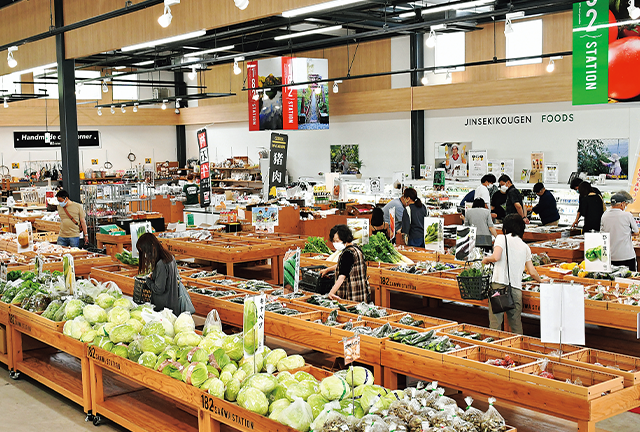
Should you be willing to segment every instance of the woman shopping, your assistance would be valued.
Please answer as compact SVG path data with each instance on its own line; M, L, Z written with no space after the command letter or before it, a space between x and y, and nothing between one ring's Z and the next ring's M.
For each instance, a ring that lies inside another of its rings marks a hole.
M492 246L492 236L497 238L497 232L493 224L490 211L486 208L484 200L482 198L478 198L473 201L473 205L471 209L466 210L464 225L476 227L476 246L481 247L486 250L490 250Z
M522 306L522 274L525 269L538 282L542 281L532 263L532 257L530 247L522 240L525 229L525 222L519 214L515 213L506 216L503 222L503 234L496 237L493 254L481 260L483 264L494 263L492 283L512 286L511 293L515 304L515 308L503 313L493 313L490 301L489 305L489 320L491 329L501 330L505 314L506 312L511 332L519 334L523 334L521 318Z
M578 191L580 195L580 202L576 219L573 224L572 227L578 224L580 217L584 217L583 230L583 234L591 231L600 232L602 215L606 209L606 207L602 198L588 182L584 181L578 187Z
M151 302L155 307L155 311L161 311L165 308L171 309L176 316L185 311L195 312L194 308L188 293L180 279L175 259L171 253L167 251L153 234L145 232L137 241L136 247L139 253L139 274L148 274L145 282L146 286L152 291Z
M368 281L366 264L363 253L357 246L353 244L353 234L347 225L336 225L330 231L330 239L332 239L334 248L341 252L336 265L322 270L320 275L325 276L331 271L335 271L335 282L329 293L329 297L335 299L345 299L357 302L370 302L370 287Z
M404 191L403 196L406 207L403 214L402 223L402 233L405 238L405 243L409 246L425 248L424 219L428 214L426 208L418 197L415 189L411 188L408 188Z
M389 225L384 219L384 213L383 209L379 207L375 207L372 211L371 226L371 235L374 235L378 233L383 233L388 240L390 239L390 232Z

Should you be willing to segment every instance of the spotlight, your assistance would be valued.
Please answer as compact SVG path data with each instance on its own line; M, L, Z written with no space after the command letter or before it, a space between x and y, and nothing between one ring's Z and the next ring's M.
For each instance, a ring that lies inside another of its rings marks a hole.
M192 66L191 71L188 75L188 78L193 81L194 80L197 78L196 65Z
M338 93L339 91L338 83L334 81L333 88L333 93Z
M138 110L138 103L134 103L133 110L133 111L135 114Z
M452 76L450 72L447 72L445 79L445 83L447 84L451 84L452 82Z
M430 32L428 39L426 41L426 46L429 48L433 48L436 46L437 38L435 31L432 29Z
M101 107L98 107L97 112L98 116L102 116L102 112Z
M241 10L245 10L247 7L249 3L249 0L234 0L235 6L239 9Z
M6 96L4 99L4 108L8 108L9 106L8 102L8 98Z
M238 60L239 59L234 59L234 61L233 70L235 75L239 75L242 71L243 70L239 67Z
M172 18L171 10L169 6L168 6L165 1L164 13L158 19L158 23L162 26L160 27L166 28L171 24Z
M546 68L547 72L551 73L552 72L554 71L555 67L554 60L552 59L550 59L548 64Z
M255 90L253 95L252 98L254 101L258 101L259 99L259 95L257 90Z
M177 98L175 102L175 106L177 110L178 109L180 108L180 100L182 99L178 98Z
M102 84L102 89L103 93L107 93L108 91L107 80L105 79Z
M423 85L425 86L428 85L428 79L427 75L424 75L421 79L422 86Z
M506 37L514 32L514 28L513 30L511 19L507 18L509 19L506 20L504 33Z
M166 99L164 100L163 101L161 108L162 110L166 110L167 109L167 105L165 104L169 101Z
M115 105L111 105L110 110L111 114L115 114Z
M176 113L174 114L180 114L180 109L178 108L176 108L174 112Z
M640 18L640 8L636 7L633 0L629 0L629 4L628 11L631 19L635 20L639 18Z
M121 111L123 114L126 113L126 109L125 104L122 104L121 107Z
M81 92L83 86L83 82L82 84L81 82L76 85L76 96L78 96Z
M17 62L14 58L13 52L17 51L19 47L15 46L13 46L8 48L8 55L7 59L8 65L11 69L16 67L18 63Z

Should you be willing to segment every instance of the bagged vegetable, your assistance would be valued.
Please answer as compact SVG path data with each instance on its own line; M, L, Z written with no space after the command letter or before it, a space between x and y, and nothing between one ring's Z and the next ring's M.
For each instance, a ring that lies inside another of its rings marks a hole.
M80 339L81 342L88 343L93 342L97 335L97 331L93 330L90 330L83 333Z
M144 304L138 306L132 310L130 312L130 317L139 321L143 324L147 323L143 320L143 312L149 313L153 312L153 307L149 304Z
M188 352L186 357L187 361L192 362L207 363L209 357L208 353L204 350L200 348L196 347L194 347Z
M252 387L257 389L261 391L262 393L267 394L271 393L275 388L277 383L276 378L269 374L259 373L252 375L247 378L242 387Z
M137 362L139 358L142 354L143 353L140 346L140 342L137 340L132 341L128 346L128 355L129 359L135 362Z
M143 353L151 352L156 356L162 352L166 347L167 345L163 337L156 335L150 335L146 336L141 340L140 347Z
M77 340L80 340L83 334L92 330L91 326L87 320L83 316L79 316L71 320L68 320L64 325L63 330L63 334L67 336L71 337Z
M301 368L306 364L303 357L299 355L293 355L285 358L279 361L277 365L277 368L279 372L292 370Z
M241 398L239 394L237 401L239 406L248 410L264 416L268 413L269 404L267 399L264 393L256 388L249 387L242 393Z
M181 347L188 346L197 346L202 341L202 337L193 331L184 332L178 333L174 339L175 344Z
M388 390L383 387L376 385L365 385L363 387L362 394L360 400L361 406L365 413L369 413L369 410L382 398L388 394Z
M157 321L153 321L145 324L140 332L141 336L146 336L154 334L161 336L165 336L165 329L161 322Z
M129 310L122 307L117 306L112 308L107 314L108 322L113 323L117 325L123 324L130 319L130 314Z
M208 313L203 329L203 336L207 337L206 336L211 333L222 333L222 324L217 310L213 309Z
M42 317L53 321L57 311L59 310L63 303L59 300L53 300L47 307L47 309L43 312Z
M287 371L283 371L278 373L276 378L279 383L281 382L292 381L297 381L291 373Z
M104 309L108 309L114 306L114 303L116 299L112 296L106 293L101 293L96 297L95 301L97 305Z
M182 372L182 381L193 386L198 387L205 382L208 378L208 371L205 363L197 363L193 362Z
M175 321L174 326L173 324L175 334L178 335L185 332L195 332L195 324L192 317L190 312L186 311L181 313Z
M126 324L122 324L113 328L109 335L111 340L115 343L128 343L132 342L137 333L134 327L130 325Z
M316 394L318 390L318 386L317 382L309 380L305 380L300 382L292 383L291 384L288 389L286 395L289 400L293 402L296 398L300 398L306 401L312 394Z
M308 403L307 403L301 399L297 399L287 407L281 411L278 417L278 421L283 424L298 430L298 431L305 432L309 431L310 426L313 421L313 413L311 408Z
M154 369L157 362L157 356L152 352L145 352L139 357L138 362L139 364L151 369Z
M335 410L340 410L340 403L337 401L332 401L325 405L325 406L318 416L312 422L310 425L311 430L316 431L322 430L323 427L328 420L331 413ZM367 432L370 430L367 428Z
M323 397L330 401L337 400L341 400L348 396L350 392L350 388L346 381L342 378L338 376L334 375L322 380L319 387L321 393Z
M110 352L112 349L114 345L107 336L96 336L92 344L99 347L100 348Z
M133 303L127 298L125 297L121 297L116 299L113 303L113 307L121 307L129 311L133 308Z
M274 350L265 356L264 361L264 366L267 373L272 373L276 371L278 363L282 360L287 357L286 350L279 348Z
M198 346L206 351L210 354L214 352L217 348L218 349L222 347L222 339L215 339L209 335L209 337L203 337Z
M143 324L139 321L135 319L131 318L130 318L126 323L134 328L137 334L139 334L143 328Z
M66 304L64 311L64 320L72 320L78 316L82 315L85 304L84 302L78 299L70 299Z
M489 407L482 417L481 422L481 428L483 432L488 432L501 431L505 429L505 420L496 409L493 405L497 399L492 397L488 399Z
M258 373L262 371L264 362L263 355L259 353L248 357L243 357L238 364L242 367L248 365L243 369L249 374Z
M208 389L208 393L215 397L217 397L221 399L224 399L226 388L225 384L220 380L214 378L212 383L210 384Z
M241 388L241 383L236 379L231 378L226 383L225 399L232 402L235 401ZM229 372L224 372L226 373L221 374L221 381L226 382L222 379L222 375ZM257 388L256 391L260 391Z
M111 352L114 354L124 358L128 358L128 349L127 345L123 344L118 344L113 347Z
M308 397L307 402L312 409L314 420L318 416L324 407L329 401L320 394L313 394Z
M107 313L103 308L98 305L88 305L83 308L83 315L91 325L98 323L107 322Z
M312 382L318 383L318 381L314 376L307 372L303 371L297 371L293 376L298 382L307 381L314 381Z
M374 384L374 377L372 372L367 369L363 367L357 366L351 366L347 371L345 378L346 382L352 387L356 387L361 385L370 384Z
M231 360L238 361L242 358L244 353L243 350L242 339L241 335L229 335L224 338L222 347Z
M480 432L482 425L482 418L484 413L478 409L472 406L473 398L469 396L464 399L467 405L467 407L463 415L462 414L462 419L472 424Z

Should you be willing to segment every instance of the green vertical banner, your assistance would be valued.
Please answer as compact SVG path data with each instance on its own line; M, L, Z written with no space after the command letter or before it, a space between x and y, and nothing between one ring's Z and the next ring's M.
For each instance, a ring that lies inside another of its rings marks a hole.
M609 0L590 0L573 4L573 105L599 104L608 102L608 46Z

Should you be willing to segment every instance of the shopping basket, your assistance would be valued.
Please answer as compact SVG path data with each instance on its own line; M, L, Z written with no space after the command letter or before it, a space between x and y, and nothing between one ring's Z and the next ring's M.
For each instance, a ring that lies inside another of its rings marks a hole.
M488 298L488 293L491 281L491 274L484 274L480 276L457 276L457 280L460 293L462 299L473 300L483 300ZM470 268L470 262L466 262L464 268L465 270Z
M145 284L145 278L135 277L134 280L133 301L137 304L143 304L151 301L151 296L152 292L150 288Z

